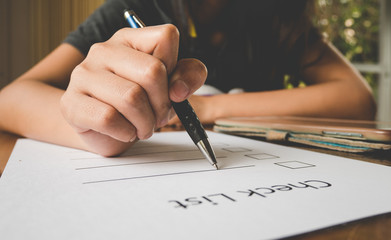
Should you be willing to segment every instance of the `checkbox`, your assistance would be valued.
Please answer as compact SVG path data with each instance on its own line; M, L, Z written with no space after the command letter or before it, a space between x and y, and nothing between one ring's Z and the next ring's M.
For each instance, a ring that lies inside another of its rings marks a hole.
M282 162L274 163L277 165L288 168L293 169L300 169L304 168L315 167L315 165L310 164L298 161L290 161L286 162Z
M243 152L248 152L253 150L249 149L248 149L240 147L233 147L229 148L223 148L223 150L234 153Z
M247 157L252 158L257 160L261 160L272 159L278 158L280 157L264 153L259 153L261 154L254 154L244 155Z

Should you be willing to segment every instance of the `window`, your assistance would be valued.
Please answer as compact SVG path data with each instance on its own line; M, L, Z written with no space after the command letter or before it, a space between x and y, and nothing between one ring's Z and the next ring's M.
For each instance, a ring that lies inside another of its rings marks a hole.
M319 8L319 14L316 20L321 30L340 51L351 61L367 80L372 88L378 104L378 112L377 119L383 121L391 121L391 19L391 2L388 0L318 0Z

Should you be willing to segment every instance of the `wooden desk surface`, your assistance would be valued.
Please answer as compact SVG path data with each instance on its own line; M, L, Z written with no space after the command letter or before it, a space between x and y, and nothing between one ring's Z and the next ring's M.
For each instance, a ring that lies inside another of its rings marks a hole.
M382 215L356 221L344 224L343 224L294 237L288 238L289 239L303 239L307 240L318 239L343 239L356 240L391 239L391 213ZM365 161L391 166L391 151L385 151L361 154L346 153L300 146L293 144L283 144L303 149L320 152L345 157ZM0 173L3 171L6 164L18 137L14 135L2 132L0 132ZM178 129L167 128L161 131L174 131Z

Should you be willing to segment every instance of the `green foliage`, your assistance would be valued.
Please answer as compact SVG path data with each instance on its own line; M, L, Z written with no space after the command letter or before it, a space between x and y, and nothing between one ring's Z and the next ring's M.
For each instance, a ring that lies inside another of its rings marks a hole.
M379 60L379 20L380 0L318 0L318 13L315 19L315 23L321 31L345 56L349 61L356 63L377 63ZM363 73L363 75L374 90L377 89L378 74Z
M316 22L319 28L340 51L352 62L367 63L373 63L378 62L379 56L378 44L379 36L379 13L380 5L379 0L318 0L319 8L318 14L316 17Z

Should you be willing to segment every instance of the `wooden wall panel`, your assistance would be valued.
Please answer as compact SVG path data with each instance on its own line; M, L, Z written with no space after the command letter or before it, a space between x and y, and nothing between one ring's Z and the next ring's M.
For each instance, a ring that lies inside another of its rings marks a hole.
M9 38L8 47L8 73L9 81L18 77L24 72L31 66L31 62L29 60L30 53L29 42L31 38L28 31L30 22L29 21L29 11L31 0L13 0L8 2L9 9L7 10L9 15L8 40Z
M0 89L30 68L61 43L68 33L73 30L99 6L106 0L11 0L0 0Z
M8 81L8 70L7 70L9 65L8 63L9 61L8 56L8 44L9 40L8 35L8 31L9 26L8 21L8 10L7 12L8 6L8 1L6 0L0 0L0 90Z
M99 6L105 1L103 0L35 0L31 7L31 24L30 33L32 37L30 46L31 48L31 62L35 63L41 59L61 43L68 33L73 30L83 21Z

